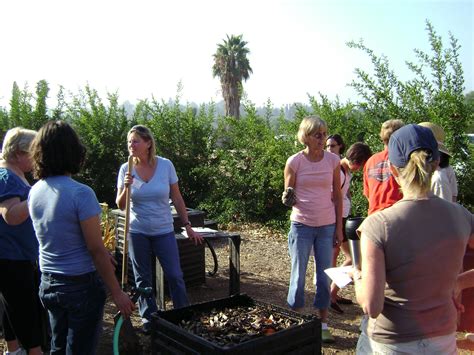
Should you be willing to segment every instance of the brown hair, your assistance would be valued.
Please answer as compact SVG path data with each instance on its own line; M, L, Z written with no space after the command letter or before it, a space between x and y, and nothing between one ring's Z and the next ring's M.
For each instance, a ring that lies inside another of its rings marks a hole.
M369 159L372 154L372 152L370 148L367 144L361 142L357 142L350 146L347 152L346 157L351 163L359 164L359 165L363 166L368 159Z
M389 141L390 137L393 133L404 125L403 121L399 119L393 119L385 121L382 125L380 133L380 137L385 145L387 145Z
M340 145L339 154L343 154L345 150L346 145L345 144L341 135L337 134L332 134L327 137L326 141L327 143L327 140L332 139L339 145Z
M40 128L32 144L33 170L34 177L41 179L53 176L71 174L75 174L79 172L85 159L86 149L80 140L77 134L71 126L66 121L49 121Z

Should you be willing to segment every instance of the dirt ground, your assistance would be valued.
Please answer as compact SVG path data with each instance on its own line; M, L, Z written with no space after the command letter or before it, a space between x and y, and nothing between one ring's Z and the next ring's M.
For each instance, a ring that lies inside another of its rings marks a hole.
M240 233L242 239L240 260L241 266L241 293L245 293L255 299L261 301L286 308L286 297L290 272L290 265L285 235L276 233L268 229L253 225L240 225L238 226L228 226L228 230ZM359 324L362 313L360 307L355 305L341 305L345 313L341 315L330 312L329 325L335 338L335 344L323 345L322 354L354 354L359 333ZM215 242L214 247L218 257L219 269L215 276L206 276L206 283L201 286L188 288L188 295L191 303L203 302L228 296L228 248L227 243ZM98 354L103 355L112 354L113 316L116 308L109 302L106 307L106 313L104 319L103 333L99 345ZM303 313L312 314L311 302L314 292L311 267L307 273L306 290L306 306ZM458 333L458 348L460 354L471 354L474 350L474 344L464 340L464 333ZM136 330L143 354L151 354L150 337ZM354 291L352 285L340 291L341 295L354 300ZM209 251L206 247L206 271L213 270L213 260ZM139 318L135 314L131 319L136 329L140 327ZM170 299L166 300L166 309L172 309ZM0 351L3 351L3 345L0 345Z

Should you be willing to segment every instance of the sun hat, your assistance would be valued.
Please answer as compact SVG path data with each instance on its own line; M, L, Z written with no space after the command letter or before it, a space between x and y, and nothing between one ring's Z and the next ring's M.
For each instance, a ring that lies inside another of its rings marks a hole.
M444 144L445 137L445 133L442 127L432 122L423 122L418 124L421 126L426 127L430 129L433 133L438 143L438 150L450 156L451 156L451 154L448 150Z
M410 160L410 156L414 151L422 149L430 151L431 153L430 161L439 159L438 145L433 133L429 128L414 124L410 124L402 127L397 130L391 135L388 146L388 155L390 163L397 167L402 168L406 166Z

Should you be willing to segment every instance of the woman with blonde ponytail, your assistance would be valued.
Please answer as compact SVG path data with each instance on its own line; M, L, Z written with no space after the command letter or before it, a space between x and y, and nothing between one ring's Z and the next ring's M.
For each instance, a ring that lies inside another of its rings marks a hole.
M409 162L405 168L398 168L394 166L394 170L398 173L398 181L403 180L404 187L401 189L406 193L416 197L421 196L426 196L429 192L431 188L431 178L438 165L438 160L432 160L429 153L424 150L417 150L411 154Z
M357 354L370 354L374 353L395 354L405 353L410 354L456 354L456 307L453 301L453 295L467 243L474 245L474 219L472 214L461 206L433 195L430 189L432 176L439 162L438 144L431 130L425 127L411 124L398 129L390 138L388 152L391 172L401 187L403 198L392 206L367 217L358 230L361 237L361 270L354 270L353 275L357 299L365 314L362 321L362 330L357 347Z

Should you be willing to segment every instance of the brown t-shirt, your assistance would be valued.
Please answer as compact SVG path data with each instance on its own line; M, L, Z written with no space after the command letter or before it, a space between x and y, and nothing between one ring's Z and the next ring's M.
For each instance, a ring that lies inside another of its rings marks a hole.
M364 237L368 238L381 248L385 256L386 274L385 299L382 313L375 319L369 319L367 333L373 340L383 343L405 342L449 334L456 331L456 311L452 299L453 290L457 275L461 271L463 258L468 240L474 231L474 219L472 214L463 207L436 197L417 200L403 199L392 206L367 217L359 229Z

